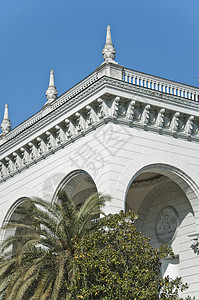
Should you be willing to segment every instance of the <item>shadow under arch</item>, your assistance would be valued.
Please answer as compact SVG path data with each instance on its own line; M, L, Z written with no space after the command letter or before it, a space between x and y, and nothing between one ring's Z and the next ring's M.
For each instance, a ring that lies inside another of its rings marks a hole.
M188 282L187 277L180 274L186 267L187 261L183 258L185 254L192 259L195 258L192 246L193 242L190 236L198 231L197 227L198 209L198 187L196 182L187 174L180 169L172 165L164 163L148 163L150 164L138 168L129 181L125 193L125 210L132 209L139 215L136 221L136 227L142 234L150 239L150 243L154 248L158 248L163 244L167 244L172 247L173 252L175 256L173 258L167 257L162 260L162 275L165 276L169 275L172 279L178 276L182 277L184 281L191 285L192 281ZM192 269L191 273L194 273L194 269Z
M20 208L21 208L26 205L28 201L26 201L30 198L26 196L22 197L21 197L15 201L9 209L2 223L2 226L1 239L4 240L8 237L11 236L15 236L13 235L21 233L21 229L20 229L17 227L18 226L9 228L9 226L8 226L10 221L19 221L22 217L20 214ZM35 205L32 202L30 208ZM29 206L30 204L30 203L28 204Z
M190 176L189 176L184 172L178 168L168 164L160 163L152 163L154 164L149 164L143 167L134 174L130 180L127 186L125 193L125 201L124 206L126 211L127 205L127 197L130 187L136 178L142 174L151 172L154 173L167 177L177 184L182 190L185 194L189 201L191 206L194 213L196 212L195 208L197 200L199 199L199 190L198 185L194 182Z
M88 197L92 194L97 192L97 188L95 183L93 179L90 174L83 170L79 169L75 170L74 170L65 176L58 185L54 194L52 198L52 202L56 201L58 193L63 190L68 194L77 206L83 203L86 199Z

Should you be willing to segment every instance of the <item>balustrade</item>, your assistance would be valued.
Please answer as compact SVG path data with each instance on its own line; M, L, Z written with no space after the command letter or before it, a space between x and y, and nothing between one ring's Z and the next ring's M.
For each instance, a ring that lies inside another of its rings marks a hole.
M149 75L144 74L140 72L135 71L126 69L124 69L123 77L124 81L132 84L150 89L168 94L183 98L194 101L198 101L199 97L199 89L195 88L190 88L190 86L187 86L183 84L173 82L165 79L161 79L157 77Z

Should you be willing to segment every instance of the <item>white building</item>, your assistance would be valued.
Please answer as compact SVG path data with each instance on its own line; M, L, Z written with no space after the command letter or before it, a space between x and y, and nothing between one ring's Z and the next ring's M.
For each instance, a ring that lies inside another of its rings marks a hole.
M12 130L6 105L0 140L0 217L1 225L16 217L15 209L29 196L39 196L52 201L60 189L66 189L77 205L94 191L105 192L111 195L113 201L106 206L107 213L114 213L121 210L132 209L140 215L137 225L139 230L149 237L153 246L157 247L162 243L167 243L172 246L176 259L165 259L163 266L163 274L179 275L191 286L186 293L199 299L199 154L199 89L194 87L135 71L124 67L115 62L115 50L111 40L110 27L108 26L105 46L103 50L104 62L91 74L58 98L54 82L54 74L51 70L49 86L46 92L47 101L40 111ZM6 230L1 232L1 240L10 233Z

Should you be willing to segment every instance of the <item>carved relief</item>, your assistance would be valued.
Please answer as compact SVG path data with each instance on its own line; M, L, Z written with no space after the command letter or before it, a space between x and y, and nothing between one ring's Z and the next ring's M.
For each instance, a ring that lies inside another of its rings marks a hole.
M173 117L171 121L170 128L173 133L177 133L179 126L179 119L180 113L178 112L176 112Z
M97 112L99 119L100 119L104 117L105 115L105 105L104 101L100 98L98 100L97 98L98 106L98 114Z
M165 109L163 108L161 109L160 110L157 116L157 118L155 124L156 127L161 130L163 128L164 124L164 119Z
M116 97L114 101L113 100L112 109L112 115L115 117L117 117L119 113L119 105L120 97Z
M86 119L87 123L89 126L93 124L94 122L94 116L92 107L89 105L87 105L86 108L87 112L86 113Z
M175 209L171 206L167 206L162 209L159 212L157 216L155 225L156 235L159 240L163 243L167 243L171 242L174 236L179 223L178 219L178 215Z
M64 147L69 142L80 132L86 135L86 129L90 130L91 126L94 128L102 124L101 119L108 120L112 116L120 122L127 125L134 121L134 127L143 125L149 129L152 124L153 131L164 133L165 128L167 133L175 134L179 132L179 138L195 137L196 142L199 138L197 135L199 125L197 117L184 114L180 116L180 112L166 111L165 108L159 108L133 100L122 98L116 95L113 100L105 100L101 98L96 99L90 104L82 108L71 116L46 131L38 137L30 141L22 147L9 154L6 158L2 158L0 175L2 180L25 168L24 166L28 167L33 162L35 162L42 158L45 158L48 152L54 153L60 146ZM112 99L109 95L106 99Z
M149 122L150 114L150 110L151 106L150 105L146 105L144 109L142 114L141 121L144 126L147 126Z
M126 114L126 118L130 121L133 121L135 110L135 101L133 100L129 103Z
M187 136L191 136L192 132L193 133L194 128L193 119L194 121L194 116L190 116L187 121L185 127L184 131Z

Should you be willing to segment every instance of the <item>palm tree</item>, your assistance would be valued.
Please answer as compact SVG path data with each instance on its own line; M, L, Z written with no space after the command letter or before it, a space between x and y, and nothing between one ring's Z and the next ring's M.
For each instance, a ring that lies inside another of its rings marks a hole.
M92 219L100 213L109 197L97 193L92 195L84 202L80 208L77 208L69 197L64 192L58 193L58 198L56 202L50 203L39 198L27 199L24 205L18 211L22 217L19 221L10 222L7 226L18 227L21 232L7 238L2 244L0 250L0 297L4 300L21 300L70 299L70 295L67 291L75 272L73 265L74 249L75 242L79 240L86 234L96 229L96 223Z

